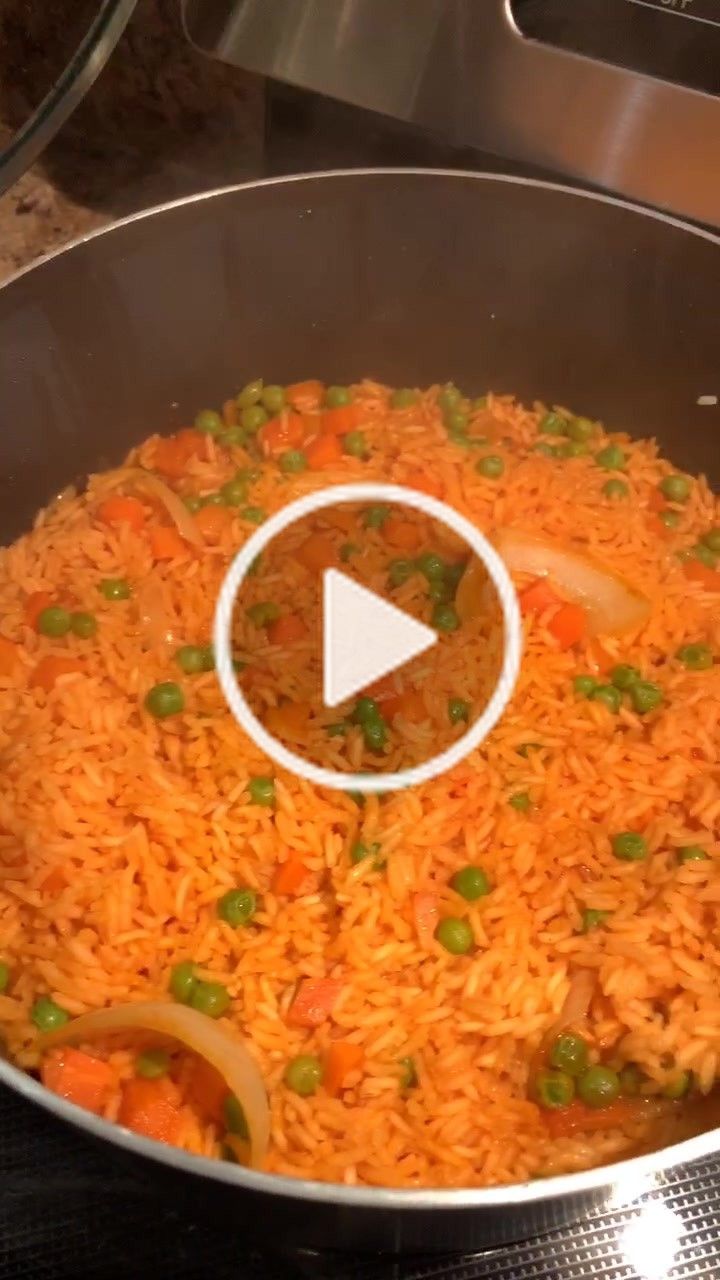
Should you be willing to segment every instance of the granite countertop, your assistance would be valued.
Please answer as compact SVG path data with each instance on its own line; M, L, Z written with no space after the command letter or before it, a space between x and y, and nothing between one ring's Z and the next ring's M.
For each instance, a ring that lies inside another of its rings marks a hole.
M139 209L202 190L250 179L262 172L265 100L263 80L207 59L190 45L181 31L178 0L140 0L134 16L98 80L35 165L0 200L0 281L40 256L85 233ZM38 85L48 86L57 70L57 36L64 23L75 40L79 13L86 23L89 10L77 0L4 0L0 17L0 141L27 119L38 100ZM54 62L49 61L49 50L55 50Z

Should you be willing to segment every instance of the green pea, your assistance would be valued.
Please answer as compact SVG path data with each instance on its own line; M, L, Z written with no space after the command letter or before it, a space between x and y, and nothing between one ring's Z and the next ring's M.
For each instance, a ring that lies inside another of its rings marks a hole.
M411 560L405 559L395 559L390 562L388 570L388 578L390 586L397 587L402 585L409 580L415 570L415 566Z
M437 603L433 609L431 621L433 627L437 630L443 633L450 633L456 631L460 625L460 619L455 608L452 604L444 603Z
M175 659L183 672L190 675L206 672L214 668L214 658L211 646L185 645L178 649L175 654Z
M663 693L659 686L655 683L647 681L638 681L629 689L630 699L634 709L640 715L646 714L658 708L663 702Z
M538 429L542 434L557 435L565 435L569 424L564 417L554 412L548 412L543 416L538 425Z
M533 446L533 451L549 458L552 458L556 456L555 446L545 441L540 441Z
M359 545L351 542L347 542L342 544L339 550L340 558L342 562L347 563L353 555L358 554L362 549Z
M470 705L466 700L459 698L450 698L448 701L448 717L451 725L455 725L468 722L470 715Z
M41 610L38 616L36 626L38 632L43 635L55 638L65 636L71 627L71 614L65 609L59 606L49 606Z
M213 506L225 506L222 494L218 491L201 496L201 503L202 507Z
M378 857L381 847L380 842L373 842L369 845L361 840L357 840L352 846L350 852L350 860L352 865L357 865L361 862L372 856L375 868L379 869L386 864L383 859Z
M217 982L210 982L198 981L193 991L189 1002L191 1007L197 1011L214 1019L221 1017L227 1010L230 1004L230 997L226 987Z
M94 615L88 612L75 612L71 614L71 629L74 634L82 639L88 639L96 634L98 627L97 619Z
M659 487L663 495L671 502L680 503L687 501L691 491L691 483L688 477L678 474L672 474L664 477L660 482Z
M196 964L191 961L182 961L174 966L170 974L169 989L171 994L178 1003L190 1004L192 996L198 984L198 979L196 975Z
M618 478L611 478L604 483L602 490L604 496L611 500L624 498L628 496L629 491L629 487L626 482Z
M676 656L688 670L700 671L710 669L713 665L713 655L711 650L708 646L701 644L689 644L679 647Z
M260 569L262 561L262 556L260 552L252 561L247 571L247 576L256 576Z
M697 543L691 549L691 555L696 559L709 568L716 568L718 557L703 543Z
M454 595L467 567L467 562L459 562L445 565L444 573L444 577Z
M247 501L247 485L243 480L236 477L221 487L220 494L221 500L223 505L231 507L240 507Z
M401 1069L400 1084L400 1088L404 1091L417 1087L419 1082L416 1067L413 1059L409 1056L400 1058L398 1064Z
M598 681L592 674L581 674L573 678L573 688L575 693L580 697L590 698L598 686Z
M641 1093L646 1082L646 1078L638 1066L634 1063L626 1063L619 1072L620 1093L625 1096L636 1097Z
M378 719L380 715L379 707L376 701L370 697L366 696L362 696L356 703L353 713L353 720L358 724L362 725L370 721Z
M102 595L109 601L114 601L125 600L131 597L131 587L125 579L103 579L99 585L99 589Z
M0 960L0 993L4 993L8 986L10 978L10 966L5 962Z
M135 1071L137 1075L145 1079L157 1079L166 1075L169 1069L170 1061L168 1053L161 1049L148 1049L139 1053L135 1062Z
M611 682L618 689L622 691L627 691L641 679L641 672L635 667L628 664L618 664L611 669L610 676Z
M385 721L380 716L376 719L366 720L362 725L362 731L365 744L368 749L372 751L381 751L387 742L387 726Z
M409 388L401 388L392 392L390 399L391 408L396 409L404 409L416 404L419 398L419 394L416 390Z
M642 861L646 859L648 851L646 841L640 833L632 831L624 831L612 837L611 845L613 854L617 859L625 861Z
M606 684L597 686L590 695L591 700L601 702L612 714L617 714L622 706L622 699L620 691L613 685Z
M677 528L681 522L681 513L671 508L667 508L659 513L659 518L663 525L672 529Z
M583 1073L588 1065L588 1047L586 1042L581 1036L568 1031L560 1033L553 1043L550 1050L549 1059L551 1067L574 1077Z
M466 435L468 424L468 414L458 409L453 409L445 414L444 419L448 433L453 437L462 437Z
M196 416L194 424L196 430L209 435L217 435L223 430L224 424L223 420L220 414L213 410L205 409Z
M242 520L246 520L251 525L261 525L266 517L262 507L243 507L240 515Z
M325 393L325 406L330 409L343 407L349 405L353 399L353 392L348 386L333 385L328 387Z
M604 469L611 470L624 470L627 461L626 456L622 449L615 445L608 445L595 455L595 460L598 465Z
M248 788L251 802L257 805L265 807L270 807L274 805L275 801L275 784L273 778L265 776L259 776L249 779Z
M227 891L219 900L217 904L217 911L219 917L234 928L245 927L255 915L257 908L257 896L253 889L247 888L238 888Z
M245 385L236 397L236 402L241 409L251 407L257 404L260 399L264 385L262 379L256 379Z
M307 467L307 461L306 454L301 450L293 449L285 452L279 457L278 464L281 471L285 474L297 474L303 472Z
M282 386L270 384L265 386L262 391L260 399L263 406L268 413L272 416L278 415L285 406L285 392Z
M551 1110L567 1108L573 1100L575 1093L575 1085L572 1077L563 1071L550 1070L539 1072L535 1080L535 1092L539 1103L543 1108Z
M48 996L41 996L32 1007L30 1016L33 1023L41 1032L46 1033L54 1030L66 1024L71 1016Z
M611 912L607 910L588 908L582 911L582 919L581 932L587 933L600 926L610 917Z
M662 1091L664 1097L673 1100L678 1100L686 1095L690 1088L692 1081L692 1073L688 1070L684 1070L669 1081L664 1087Z
M444 579L436 579L428 583L427 595L430 600L437 604L446 604L452 601L455 593L451 585Z
M322 1083L323 1069L319 1058L313 1055L303 1054L295 1057L287 1064L284 1075L285 1084L299 1096L306 1097L313 1095Z
M184 505L189 512L196 513L203 507L203 500L199 495L193 494L185 496L182 500Z
M383 504L374 504L366 509L364 516L364 522L366 527L372 529L381 529L390 514L390 510L388 506Z
M240 419L242 428L247 432L254 435L268 420L268 415L265 409L259 405L253 405L253 406L242 409Z
M580 441L573 440L569 440L557 446L556 456L566 458L586 456L588 452L588 448L586 444Z
M709 860L709 854L700 846L696 845L680 846L677 851L678 860L682 864L688 862Z
M479 459L475 468L477 472L485 478L492 479L497 479L503 474L505 466L503 459L499 456L495 455L488 455Z
M224 429L218 438L221 444L227 447L238 447L243 445L246 440L246 433L241 426L234 426Z
M474 939L471 927L467 920L455 917L445 917L438 923L433 936L448 953L455 955L464 955L470 950L474 943Z
M714 527L707 531L703 536L701 540L709 549L714 554L720 556L720 528Z
M578 443L585 443L591 438L595 430L595 424L590 420L583 417L578 417L570 420L567 427L567 433L571 440Z
M517 792L510 796L508 802L512 808L519 812L528 812L531 807L531 800L528 792Z
M261 629L277 619L280 615L280 608L275 602L269 601L262 601L249 606L245 611L247 616L256 628Z
M462 399L462 393L452 383L448 383L443 387L439 393L437 402L440 410L444 413L454 410L458 405Z
M347 734L349 726L345 720L327 725L325 730L328 736L332 737L343 736Z
M183 691L177 683L170 681L165 681L152 686L145 696L144 703L146 710L156 718L161 719L183 712L185 706L185 701Z
M224 1101L223 1108L226 1131L248 1141L250 1136L245 1113L241 1103L234 1094L229 1094Z
M349 790L344 793L360 808L364 808L366 803L366 798L363 792Z
M475 901L489 894L490 890L490 885L487 875L479 866L468 865L454 873L450 880L450 887L466 901Z
M427 552L420 555L415 562L417 568L424 577L430 582L443 579L445 575L446 569L445 563L440 556L432 552Z
M346 434L343 439L343 447L346 454L361 459L367 458L368 448L365 436L362 431L356 430Z
M599 1109L607 1106L616 1100L620 1092L620 1081L617 1073L608 1067L598 1064L588 1068L579 1078L577 1085L578 1096L589 1107Z
M473 399L471 406L473 412L483 411L487 409L488 405L488 396L480 396Z

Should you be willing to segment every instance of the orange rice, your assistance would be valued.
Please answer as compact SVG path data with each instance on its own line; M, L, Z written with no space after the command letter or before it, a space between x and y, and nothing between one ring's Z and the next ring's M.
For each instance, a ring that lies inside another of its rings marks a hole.
M47 994L71 1015L127 1001L166 999L172 965L189 958L231 994L224 1024L243 1035L268 1086L273 1124L267 1170L340 1182L407 1187L498 1184L600 1164L653 1140L647 1121L554 1138L530 1088L533 1060L582 969L596 980L586 1030L592 1058L636 1063L656 1091L685 1069L698 1093L710 1092L720 1069L720 1005L718 732L720 667L690 672L674 657L681 644L702 642L720 654L720 619L715 585L689 580L678 554L720 521L719 505L702 478L694 481L677 530L658 525L657 483L672 470L654 444L596 430L589 456L556 458L533 452L544 407L493 396L471 414L470 431L488 437L506 467L498 480L477 474L478 452L449 440L433 387L408 409L391 410L386 389L366 381L353 389L370 456L291 476L207 437L172 484L183 494L214 492L241 467L257 467L248 502L268 512L317 487L361 478L427 486L487 532L508 525L582 545L649 596L652 615L638 632L560 650L541 615L527 617L523 668L512 702L488 741L453 771L420 788L358 802L277 771L235 725L212 672L185 677L172 658L174 646L209 641L216 594L233 553L255 527L237 511L206 531L204 551L154 561L147 533L159 510L145 498L146 528L101 523L97 504L118 482L106 473L38 516L33 530L0 554L0 638L15 648L0 647L0 956L11 968L0 1016L10 1058L30 1070L39 1065L32 1003ZM573 693L573 676L596 669L598 659L633 664L663 687L663 706L642 718L625 701L618 714ZM299 1097L282 1083L287 1061L300 1052L324 1056L338 1037L362 1047L362 1058L339 1093ZM96 636L47 639L25 621L28 594L43 591L97 615ZM475 939L469 955L452 955L414 928L413 894L435 893L441 914L467 918ZM313 1031L287 1020L298 983L304 977L335 977L343 985L330 1017ZM178 1142L188 1150L218 1155L223 1134L195 1110L183 1083L189 1066L180 1055L174 1074L182 1100ZM237 884L257 890L261 903L251 927L234 929L218 919L216 901ZM162 680L178 680L186 694L183 714L156 721L142 706L147 689ZM608 475L591 456L612 440L627 452L627 499L602 496ZM472 904L448 887L451 875L470 863L485 869L492 891ZM94 1046L116 1069L119 1088L104 1112L114 1119L136 1046ZM294 897L273 891L273 877L289 855L302 859L309 880ZM650 853L644 862L617 861L610 838L629 828L643 833ZM38 662L52 654L78 663L47 692L31 680ZM275 776L275 808L250 803L248 780ZM134 590L129 601L104 601L97 584L105 578L127 578ZM349 859L356 840L380 844L385 865ZM156 436L133 453L131 464L153 467ZM610 912L602 926L582 932L582 912L588 908ZM679 865L677 848L700 844L710 858ZM415 1063L417 1086L401 1088L401 1058ZM519 813L507 801L527 791L532 808Z

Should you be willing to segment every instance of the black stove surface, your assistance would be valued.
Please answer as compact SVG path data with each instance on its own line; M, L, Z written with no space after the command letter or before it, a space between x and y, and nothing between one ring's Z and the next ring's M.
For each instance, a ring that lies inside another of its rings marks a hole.
M4 1088L0 1090L0 1277L4 1280L140 1280L282 1280L312 1276L319 1280L534 1280L695 1280L720 1276L720 1161L705 1161L665 1179L662 1185L643 1184L634 1203L610 1212L594 1213L576 1224L525 1242L464 1258L403 1258L349 1255L344 1256L278 1249L263 1239L261 1222L256 1238L212 1213L213 1185L189 1178L184 1187L166 1188L155 1164L129 1158L110 1146L90 1140Z

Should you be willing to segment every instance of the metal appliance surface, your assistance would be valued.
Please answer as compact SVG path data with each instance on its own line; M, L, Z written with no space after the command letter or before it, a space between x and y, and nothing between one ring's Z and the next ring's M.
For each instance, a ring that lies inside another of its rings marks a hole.
M23 426L0 437L0 538L5 542L27 528L38 506L86 472L119 462L125 450L154 428L170 429L262 367L284 383L312 373L345 382L365 373L399 385L454 379L472 393L492 389L564 403L636 434L654 434L679 466L718 479L720 238L610 199L530 180L445 172L400 170L355 172L264 182L186 200L133 218L45 260L0 289L0 414ZM552 1229L594 1207L632 1201L683 1162L710 1159L720 1147L717 1131L612 1167L505 1188L410 1192L332 1185L275 1177L193 1157L113 1127L45 1091L35 1080L0 1060L0 1082L123 1153L155 1159L157 1184L170 1188L206 1178L218 1213L288 1245L342 1249L445 1252L484 1248Z
M513 0L346 0L181 0L186 30L192 42L212 56L368 109L434 129L454 142L527 162L720 227L720 0Z

